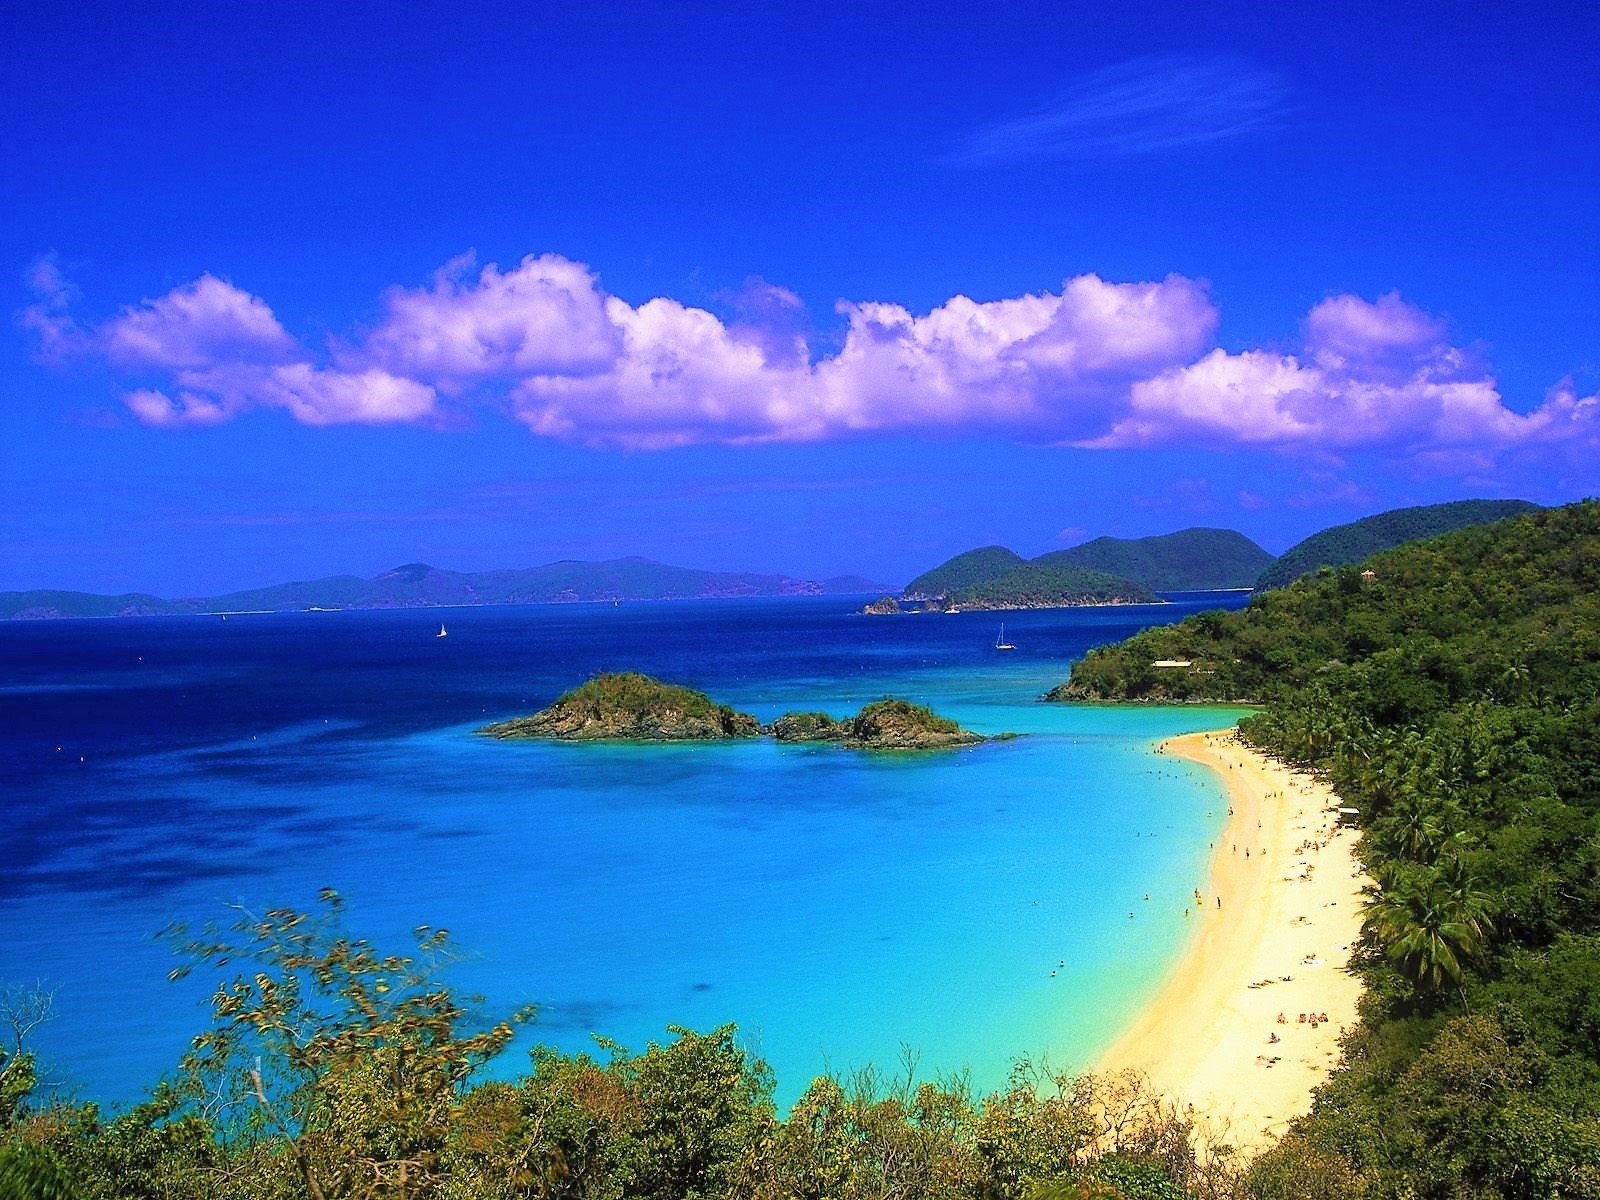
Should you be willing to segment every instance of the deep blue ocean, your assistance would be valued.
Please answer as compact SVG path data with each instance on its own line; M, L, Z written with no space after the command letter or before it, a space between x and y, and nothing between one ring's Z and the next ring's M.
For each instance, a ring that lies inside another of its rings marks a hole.
M1012 652L996 652L997 614L858 617L860 599L814 598L0 623L0 986L41 984L55 991L54 1017L35 1038L50 1078L78 1096L118 1105L139 1099L207 1025L206 980L167 981L174 959L154 934L173 920L229 919L231 904L310 906L323 885L346 895L352 932L403 950L415 925L445 926L468 953L450 976L492 1015L535 1002L539 1017L493 1070L518 1074L534 1041L593 1050L592 1032L640 1049L675 1023L703 1029L734 1020L745 1045L772 1063L787 1103L822 1069L897 1068L908 1050L928 1078L968 1070L977 1087L996 1087L1019 1056L1067 1069L1086 1065L1157 984L1183 944L1186 906L1226 810L1211 776L1149 752L1159 737L1232 723L1236 710L1051 705L1038 700L1087 648L1206 607L1241 605L1241 594L1205 594L1167 604L1005 614ZM981 732L1025 735L963 751L901 756L759 743L663 747L498 743L473 735L482 722L534 711L596 671L634 669L693 686L766 720L795 707L845 714L888 694L923 702Z

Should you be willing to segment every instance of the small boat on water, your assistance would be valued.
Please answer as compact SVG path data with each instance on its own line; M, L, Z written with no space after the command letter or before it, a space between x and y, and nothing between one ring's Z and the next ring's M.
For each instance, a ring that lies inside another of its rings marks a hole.
M1015 645L1007 641L1006 642L1003 622L994 648L999 651L1010 651L1016 649Z
M435 636L437 638L445 638L447 635L447 630L442 622Z

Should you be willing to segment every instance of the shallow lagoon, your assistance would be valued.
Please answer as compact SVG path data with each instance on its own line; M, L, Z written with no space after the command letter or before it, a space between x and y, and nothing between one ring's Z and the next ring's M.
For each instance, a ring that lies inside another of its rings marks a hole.
M746 1044L772 1061L786 1101L823 1068L894 1067L909 1048L929 1075L968 1070L980 1088L998 1085L1017 1056L1082 1067L1158 982L1184 938L1184 908L1224 814L1212 778L1149 752L1156 738L1230 722L1224 710L1056 706L1037 701L1086 647L1218 602L1215 596L1167 605L1006 614L1011 653L992 649L999 620L985 614L861 618L838 598L98 621L0 625L0 779L10 800L0 843L0 982L46 982L58 997L40 1046L54 1074L87 1096L125 1103L166 1071L206 1020L201 982L167 983L171 957L150 935L171 920L227 916L226 905L308 904L323 884L345 893L354 930L394 946L417 924L446 925L470 954L453 976L495 1012L534 1001L541 1015L522 1039L585 1049L592 1030L637 1047L675 1023L702 1028L737 1020ZM976 730L1026 735L964 751L901 757L764 743L667 747L498 744L471 735L482 721L531 710L595 671L625 667L691 684L765 719L799 706L843 714L887 693L925 702ZM515 1048L497 1066L515 1074L526 1061Z

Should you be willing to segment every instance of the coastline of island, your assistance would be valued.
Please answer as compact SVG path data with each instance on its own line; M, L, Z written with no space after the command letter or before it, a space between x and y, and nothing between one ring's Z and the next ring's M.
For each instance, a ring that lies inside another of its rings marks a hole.
M1168 604L1169 600L1158 596L1153 599L1137 598L1097 598L1093 597L1048 599L1035 602L1013 601L990 602L976 601L948 602L941 598L907 599L885 596L864 605L857 613L868 616L972 613L1041 611L1061 609Z
M1155 993L1095 1064L1097 1072L1131 1071L1146 1076L1158 1091L1187 1106L1210 1138L1251 1152L1267 1147L1310 1107L1313 1092L1339 1063L1339 1036L1356 1021L1362 984L1347 968L1360 931L1363 874L1354 854L1357 833L1338 823L1339 801L1327 784L1265 756L1230 729L1180 736L1161 742L1158 752L1215 770L1227 794L1231 815L1215 848L1189 943Z
M869 703L853 716L839 720L822 711L790 711L765 727L755 717L718 703L702 692L634 672L599 673L534 714L493 722L476 731L495 740L548 740L569 742L626 741L654 744L721 741L770 737L781 743L830 743L857 750L907 751L967 748L990 740L1008 740L1015 734L979 735L921 705L891 697Z

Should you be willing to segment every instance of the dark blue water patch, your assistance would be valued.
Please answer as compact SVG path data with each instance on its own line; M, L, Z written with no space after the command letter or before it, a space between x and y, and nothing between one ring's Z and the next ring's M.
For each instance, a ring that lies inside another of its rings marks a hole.
M97 759L249 741L292 726L328 726L330 736L393 737L531 712L599 670L635 669L705 688L723 700L759 703L778 673L802 680L862 678L864 694L889 663L900 678L914 681L918 672L993 666L993 614L860 617L832 597L780 601L730 601L461 609L446 613L452 636L436 639L437 611L287 614L237 618L225 623L198 617L0 623L0 713L9 777L47 770L55 753ZM1224 592L1167 604L1005 614L1015 663L1054 663L1054 683L1085 649L1210 606L1239 607L1245 597Z
M325 786L343 779L357 779L361 777L359 766L346 755L328 752L275 756L235 751L191 752L186 764L191 778L203 777L222 781L269 784L284 787L304 787Z
M638 1007L605 1000L566 999L537 1003L533 1024L534 1033L546 1032L553 1033L561 1032L583 1034L601 1030L616 1023L617 1018Z
M237 880L250 877L254 870L225 856L201 854L197 849L179 847L176 854L152 853L148 846L143 853L109 856L81 866L38 866L18 872L7 871L4 883L0 885L0 899L16 899L43 893L118 900L145 899L170 894L174 889L206 880Z
M117 786L117 774L102 771L84 792L57 787L42 795L16 794L7 813L5 835L0 841L0 899L52 891L114 895L146 895L184 877L185 869L195 878L246 877L260 868L256 855L274 842L335 844L349 822L319 814L311 800L267 799L257 803L219 802L208 795L178 791L145 791L136 786ZM415 822L392 819L366 823L364 834L385 829L399 834L416 830Z
M323 844L336 844L339 838L348 833L350 821L346 817L333 817L302 816L297 819L286 821L280 825L279 832L287 838L297 842L317 842Z

